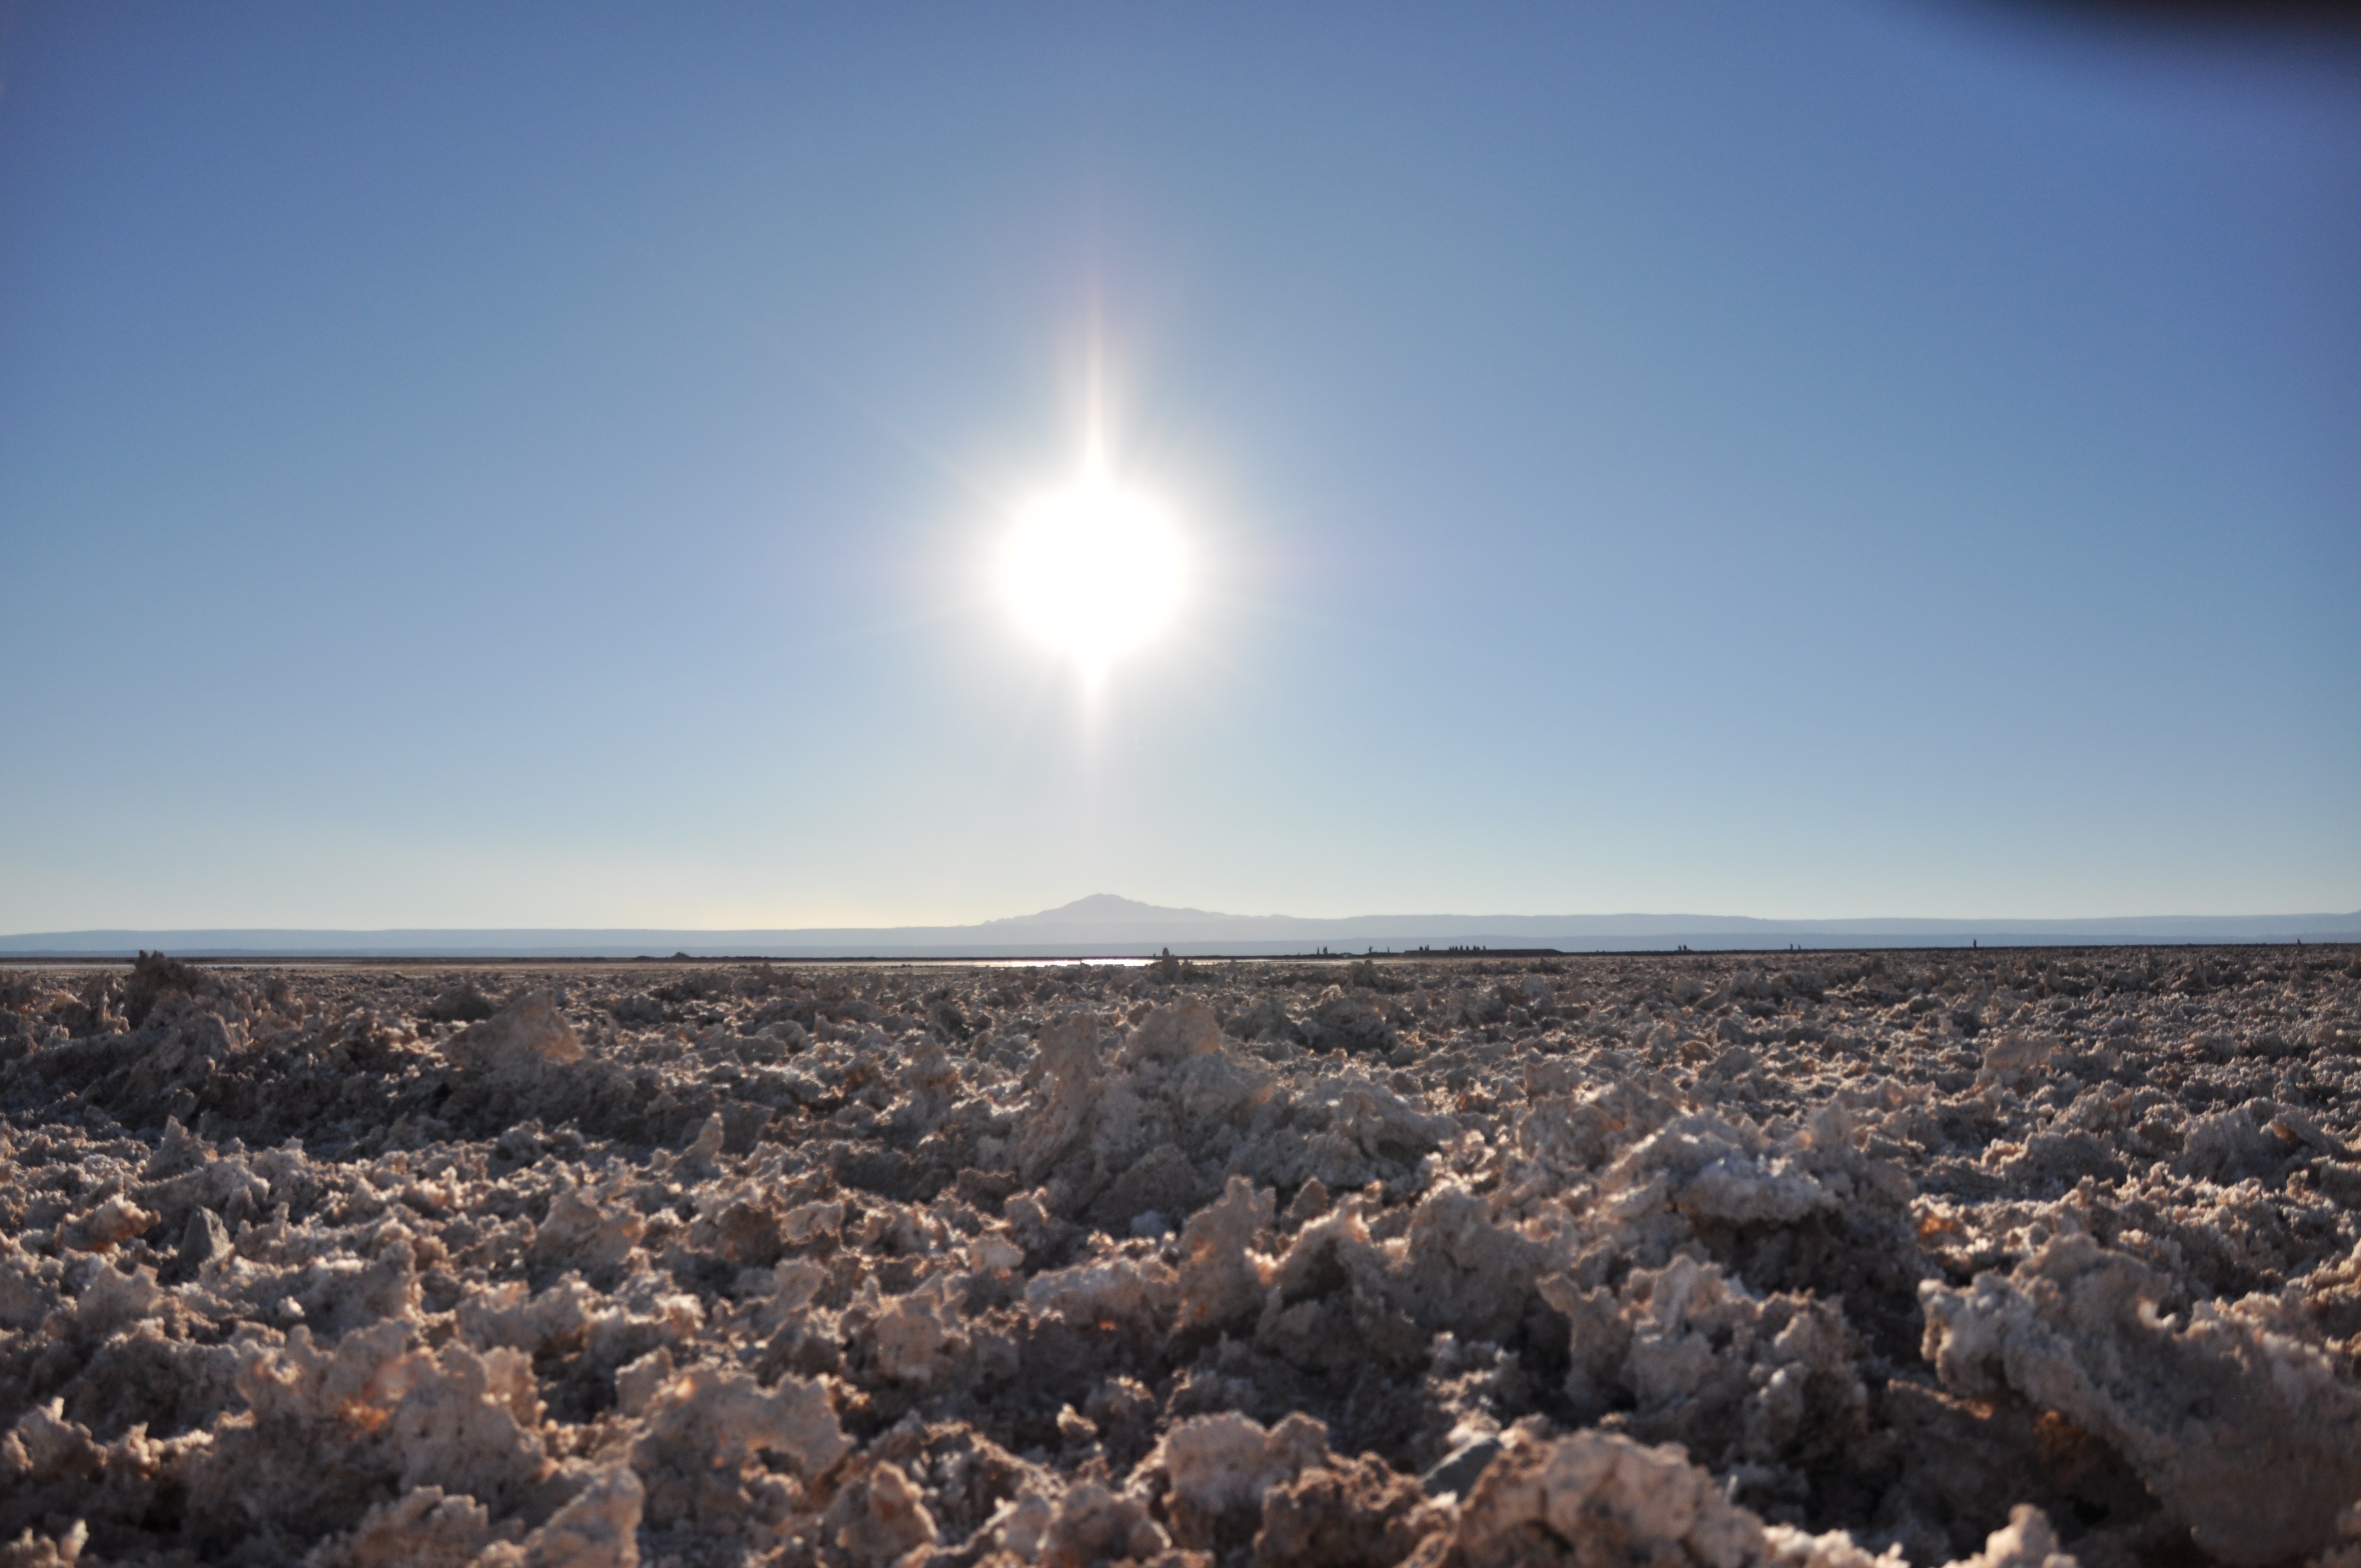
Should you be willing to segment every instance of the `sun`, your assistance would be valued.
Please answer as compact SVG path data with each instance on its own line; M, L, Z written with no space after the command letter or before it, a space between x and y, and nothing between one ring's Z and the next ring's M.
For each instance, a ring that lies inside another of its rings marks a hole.
M1185 588L1186 554L1168 510L1153 498L1118 484L1101 463L1090 462L1075 483L1023 510L1001 560L1003 591L1020 622L1039 641L1076 661L1087 675L1095 676L1118 656L1155 638L1172 620Z

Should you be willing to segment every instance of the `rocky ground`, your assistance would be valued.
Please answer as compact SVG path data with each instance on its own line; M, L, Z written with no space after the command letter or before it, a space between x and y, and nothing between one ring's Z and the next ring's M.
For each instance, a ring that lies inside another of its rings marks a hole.
M1035 968L621 965L482 970L117 968L0 972L0 1563L1629 1563L1658 1568L2048 1568L2361 1567L2361 961L2355 949L2177 949Z

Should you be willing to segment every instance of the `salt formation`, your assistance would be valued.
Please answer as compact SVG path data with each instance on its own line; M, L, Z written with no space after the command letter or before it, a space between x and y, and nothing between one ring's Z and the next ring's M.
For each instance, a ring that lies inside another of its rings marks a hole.
M2308 948L1792 957L1789 970L1711 956L995 969L640 964L478 970L16 969L0 984L0 1563L495 1564L1172 1565L1584 1563L1686 1568L2125 1568L2152 1563L2361 1567L2361 956Z

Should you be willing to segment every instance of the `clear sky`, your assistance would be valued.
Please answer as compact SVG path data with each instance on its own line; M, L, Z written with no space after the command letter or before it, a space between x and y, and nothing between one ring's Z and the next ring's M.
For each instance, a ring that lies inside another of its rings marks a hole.
M0 97L0 931L109 926L788 925L964 921L1098 892L1247 913L1694 911L1787 916L2239 913L2361 908L2361 65L2349 43L2165 38L1893 0L1772 6L684 6L35 5L5 12ZM1189 567L1170 620L1089 679L1013 614L996 575L1012 527L1077 472L1093 405L1114 478L1162 508Z

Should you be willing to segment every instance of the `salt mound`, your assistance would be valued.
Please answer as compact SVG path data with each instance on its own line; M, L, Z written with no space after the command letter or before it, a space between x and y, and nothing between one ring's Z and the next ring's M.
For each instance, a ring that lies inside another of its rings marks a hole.
M483 1021L472 1025L449 1040L445 1052L452 1062L465 1070L518 1073L546 1066L561 1066L580 1060L585 1051L572 1025L556 1008L552 992L545 989L528 992Z

